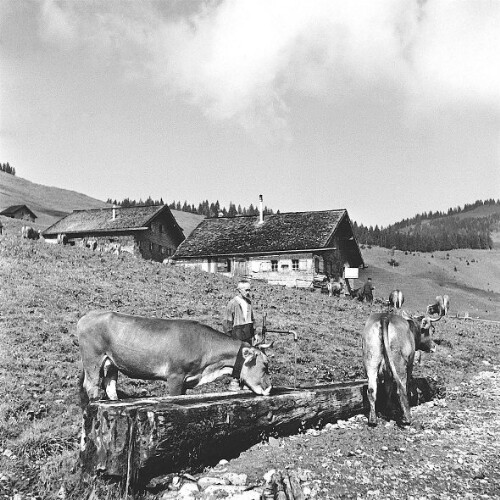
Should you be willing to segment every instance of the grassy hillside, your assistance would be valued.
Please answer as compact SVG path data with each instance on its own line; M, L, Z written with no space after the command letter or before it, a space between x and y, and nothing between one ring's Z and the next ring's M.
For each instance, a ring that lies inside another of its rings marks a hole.
M500 249L488 250L478 250L464 249L429 253L393 251L378 247L367 248L363 249L363 256L368 268L361 271L358 286L367 276L372 276L376 289L374 294L387 298L391 290L398 288L402 290L405 296L405 306L411 309L423 311L436 295L449 294L451 301L451 315L467 313L474 317L500 320ZM400 264L393 268L388 262L393 259Z
M25 179L2 172L0 172L0 210L12 205L26 204L37 216L37 222L43 230L64 216L76 209L83 209L98 208L108 206L106 203L77 192L59 188L46 186L34 183Z
M15 490L42 498L56 498L62 484L71 499L88 498L94 485L80 481L77 457L80 411L77 405L77 382L79 371L79 353L75 331L77 320L91 309L108 309L149 316L196 319L220 329L225 304L234 293L235 282L227 278L133 258L128 255L98 254L86 249L45 244L41 241L21 240L14 232L0 237L0 346L0 469L2 473L0 492L11 496ZM259 323L263 313L268 312L268 327L296 330L299 336L297 345L288 337L274 335L277 341L272 353L270 371L275 385L293 385L295 372L297 384L339 381L363 376L360 333L371 310L381 310L381 305L369 306L346 298L334 299L316 292L286 289L255 283L253 298ZM437 325L435 336L440 346L435 354L423 356L423 364L416 367L415 376L437 376L450 387L470 378L479 370L500 362L500 334L498 325L459 321L450 317L442 319ZM119 387L132 395L166 395L165 384L132 381L120 376ZM420 279L430 287L420 298L416 287L407 301L424 304L442 290L425 276ZM196 390L205 392L224 389L229 382L229 376ZM377 250L367 253L367 262L374 262ZM378 292L382 285L382 274L374 279ZM120 498L115 496L99 494L99 498Z

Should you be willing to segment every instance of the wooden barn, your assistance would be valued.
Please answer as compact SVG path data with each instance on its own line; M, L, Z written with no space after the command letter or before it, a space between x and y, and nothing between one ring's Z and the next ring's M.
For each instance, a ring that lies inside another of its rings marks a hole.
M106 251L125 251L150 260L161 261L173 255L178 246L193 229L203 220L203 216L186 212L171 210L167 205L155 206L116 207L74 211L51 226L42 233L47 242L63 242L74 245L85 246Z
M25 205L13 205L1 211L0 215L4 215L4 216L16 219L24 220L28 222L35 222L37 217L30 208Z
M239 275L292 287L306 287L312 285L313 281L328 275L342 274L344 267L359 267L364 265L363 259L354 235L348 214L345 209L335 210L285 213L255 216L225 217L205 219L178 248L173 258L173 262L215 273L221 273L231 276Z

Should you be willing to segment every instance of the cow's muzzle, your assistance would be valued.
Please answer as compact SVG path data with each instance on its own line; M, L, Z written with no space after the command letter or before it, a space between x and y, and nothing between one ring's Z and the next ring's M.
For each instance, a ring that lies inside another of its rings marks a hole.
M270 395L272 390L272 386L267 387L266 389L262 389L262 391L261 395L265 396L269 396Z

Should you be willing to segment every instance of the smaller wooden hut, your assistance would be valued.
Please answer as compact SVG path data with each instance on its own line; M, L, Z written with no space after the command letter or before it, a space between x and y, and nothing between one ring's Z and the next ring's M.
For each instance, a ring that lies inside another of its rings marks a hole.
M13 205L1 211L0 214L11 218L23 220L30 222L35 222L37 217L31 209L25 205Z
M173 255L178 246L185 238L184 230L167 205L159 206L144 206L103 208L87 210L76 210L51 226L42 233L47 242L63 241L70 244L115 251L126 251L150 260L162 261ZM178 213L179 217L187 228L186 232L190 231L204 218L200 215L185 213Z

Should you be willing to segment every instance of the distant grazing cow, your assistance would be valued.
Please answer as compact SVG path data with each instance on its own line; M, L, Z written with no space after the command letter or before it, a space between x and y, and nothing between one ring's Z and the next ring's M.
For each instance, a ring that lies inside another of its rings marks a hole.
M329 296L340 296L344 289L344 282L340 280L337 281L333 280L334 281L329 281L327 285L328 293Z
M396 309L401 309L404 302L404 297L402 291L396 289L391 292L389 296L389 306Z
M429 330L434 320L424 317L401 316L388 312L386 313L372 313L366 322L362 336L363 360L368 379L368 397L370 408L368 423L372 426L377 425L376 406L378 384L383 382L388 404L390 406L394 381L403 414L401 423L409 425L411 418L409 400L409 382L411 378L416 350L432 351L433 346Z
M166 380L170 396L184 394L186 390L214 380L225 374L230 374L257 394L269 396L272 386L268 370L268 359L263 350L273 344L256 346L231 338L208 326L191 320L149 318L112 312L93 311L81 318L77 326L83 370L80 380L80 395L82 408L91 400L98 398L101 378L107 395L112 400L117 400L116 386L119 371L132 378L148 380Z
M36 231L33 227L29 226L22 226L21 231L21 233L23 238L36 240L40 238L40 231Z
M450 300L448 295L441 296L437 296L434 304L428 305L427 310L427 314L439 314L439 316L444 316L448 314Z
M94 251L97 249L98 244L96 239L87 239L89 240L85 240L85 247L89 248Z

